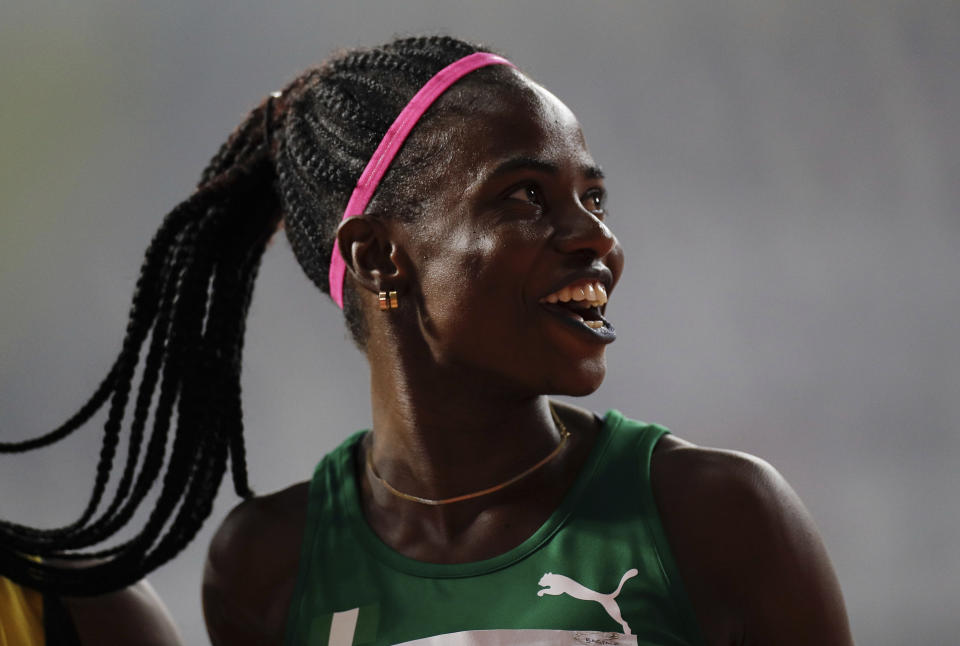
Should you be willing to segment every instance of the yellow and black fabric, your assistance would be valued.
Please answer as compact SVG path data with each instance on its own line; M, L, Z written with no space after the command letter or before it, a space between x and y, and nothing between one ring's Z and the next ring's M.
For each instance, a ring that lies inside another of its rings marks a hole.
M69 614L58 597L51 595L45 595L31 589L23 587L0 575L0 646L81 646Z

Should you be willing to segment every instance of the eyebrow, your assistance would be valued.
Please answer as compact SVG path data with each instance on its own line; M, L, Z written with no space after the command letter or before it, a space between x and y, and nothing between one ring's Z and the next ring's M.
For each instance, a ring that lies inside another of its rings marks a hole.
M516 170L522 169L533 170L555 175L559 173L560 167L555 163L529 157L514 157L500 164L490 173L489 178L492 179ZM590 179L603 179L605 176L602 169L596 165L583 165L580 170L581 174Z
M587 165L582 168L581 171L587 178L592 179L604 179L605 175L601 167L597 165Z

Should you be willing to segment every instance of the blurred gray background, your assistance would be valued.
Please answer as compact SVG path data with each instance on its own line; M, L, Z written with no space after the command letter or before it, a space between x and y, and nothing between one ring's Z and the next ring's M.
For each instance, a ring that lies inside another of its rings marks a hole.
M61 423L91 393L118 351L141 254L163 214L188 194L205 163L251 106L335 48L376 43L402 32L445 31L491 43L567 102L580 117L594 155L607 169L612 226L627 250L627 270L608 310L621 335L610 351L608 382L583 404L662 423L693 442L753 452L775 464L805 500L821 530L844 588L855 636L861 644L957 644L960 633L960 467L960 235L958 151L960 147L960 3L950 0L761 1L417 2L28 1L6 0L0 8L0 304L0 438L28 437ZM266 255L248 329L244 392L250 474L254 488L267 492L308 476L317 458L369 419L365 361L346 339L338 311L303 278L282 237ZM51 525L71 520L88 497L100 429L96 424L56 448L1 461L2 517ZM209 534L238 499L226 484L210 521L192 547L151 577L191 644L207 643L198 594Z

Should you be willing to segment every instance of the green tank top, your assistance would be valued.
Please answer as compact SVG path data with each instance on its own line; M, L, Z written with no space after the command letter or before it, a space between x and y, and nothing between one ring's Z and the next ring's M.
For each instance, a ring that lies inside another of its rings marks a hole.
M292 646L415 644L419 646L571 645L576 644L698 645L703 643L657 513L650 482L650 458L656 442L669 431L660 426L629 420L616 411L609 411L587 463L559 507L532 536L508 552L486 560L459 564L426 563L405 557L383 543L365 521L360 505L354 465L355 448L363 433L356 433L319 463L310 485L309 504L297 583L291 603L285 645Z

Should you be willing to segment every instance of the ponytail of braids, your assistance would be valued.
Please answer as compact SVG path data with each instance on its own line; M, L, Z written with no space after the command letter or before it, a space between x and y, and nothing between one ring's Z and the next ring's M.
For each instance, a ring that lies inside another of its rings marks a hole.
M209 514L229 462L235 491L242 497L252 496L246 473L240 376L245 327L255 279L265 247L281 221L301 268L322 291L328 292L328 268L336 230L349 196L364 167L397 114L423 84L449 63L486 48L447 36L401 38L380 47L346 51L297 77L282 94L269 97L237 128L204 170L195 193L168 213L147 250L133 296L127 328L119 354L94 394L66 423L46 434L25 441L0 443L0 453L17 453L40 448L65 438L107 406L99 460L90 499L76 520L60 528L40 529L0 520L0 574L40 591L72 596L95 595L128 586L175 556L193 538ZM408 180L439 169L430 164L430 133L437 115L469 113L470 100L451 90L421 119L384 178L370 207L387 204L384 217L415 218L419 196ZM346 285L344 311L348 327L360 348L365 342L364 320L350 285ZM159 481L159 491L144 524L122 543L103 545L126 527ZM467 87L514 82L508 69L480 69L462 81ZM104 502L124 427L130 437L112 498ZM142 364L141 376L134 393L135 373Z
M252 495L247 482L240 401L240 370L244 328L255 279L265 246L280 221L280 203L274 187L275 177L270 147L272 97L251 113L209 164L195 193L168 214L148 248L135 289L128 325L119 355L100 386L81 410L53 432L25 441L0 443L0 453L16 453L40 448L72 434L106 404L108 410L94 485L89 501L77 520L56 529L38 529L4 521L0 522L0 572L17 582L42 591L68 595L96 594L129 585L177 554L193 537L209 513L230 457L235 491L245 497ZM135 373L144 345L148 345L129 426L129 441L121 475L113 495L101 513L129 403ZM125 526L163 473L159 494L145 524L131 539L112 547L83 551L108 539ZM82 559L96 564L81 568L38 561L33 558ZM167 442L174 415L176 431L168 456Z

